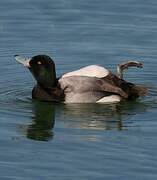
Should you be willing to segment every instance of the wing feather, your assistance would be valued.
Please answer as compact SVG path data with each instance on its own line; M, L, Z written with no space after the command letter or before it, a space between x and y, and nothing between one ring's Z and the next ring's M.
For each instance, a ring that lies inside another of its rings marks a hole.
M72 76L68 77L62 77L59 81L61 88L66 92L64 93L69 92L79 93L90 92L102 92L102 91L120 95L121 96L124 98L127 98L128 96L126 92L115 84L113 81L109 81L109 80L107 77L107 76L104 78L88 77L82 76Z

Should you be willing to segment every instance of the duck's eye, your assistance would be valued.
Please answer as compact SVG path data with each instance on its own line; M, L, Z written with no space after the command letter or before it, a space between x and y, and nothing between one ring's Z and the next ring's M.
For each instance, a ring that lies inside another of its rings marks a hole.
M37 64L40 65L42 64L41 61L38 61Z

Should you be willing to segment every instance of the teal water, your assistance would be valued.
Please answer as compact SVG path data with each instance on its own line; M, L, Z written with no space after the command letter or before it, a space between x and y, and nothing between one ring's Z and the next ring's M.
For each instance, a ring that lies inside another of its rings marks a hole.
M75 1L69 0L14 0L6 0L0 2L0 110L0 180L40 180L65 179L92 180L100 179L115 180L119 179L130 180L157 180L157 144L156 140L157 134L157 89L156 80L157 38L157 2L154 0L147 1L139 0L118 0L114 1L108 0L85 0L87 1L79 0ZM100 104L83 104L67 105L33 101L31 98L31 90L35 83L31 75L28 70L16 63L13 57L14 54L29 56L40 54L47 54L53 57L56 64L58 76L66 72L71 71L89 64L100 64L114 71L118 63L129 59L140 60L144 65L144 69L130 69L125 74L125 79L145 86L149 88L149 93L147 97L141 98L134 102L125 102L117 104L106 105Z

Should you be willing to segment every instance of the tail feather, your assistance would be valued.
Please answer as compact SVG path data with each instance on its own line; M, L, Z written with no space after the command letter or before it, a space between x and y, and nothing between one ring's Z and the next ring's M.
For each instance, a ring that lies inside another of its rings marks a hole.
M145 87L141 87L143 86L136 85L132 83L128 82L123 79L118 78L116 75L112 74L109 74L111 75L107 77L109 78L105 78L105 82L106 81L114 86L118 87L128 95L127 98L125 97L126 99L133 100L141 96L146 96L148 93L148 89ZM119 95L121 95L120 93Z
M130 99L135 99L141 96L146 96L148 93L148 89L145 87L135 85L130 89L129 98Z

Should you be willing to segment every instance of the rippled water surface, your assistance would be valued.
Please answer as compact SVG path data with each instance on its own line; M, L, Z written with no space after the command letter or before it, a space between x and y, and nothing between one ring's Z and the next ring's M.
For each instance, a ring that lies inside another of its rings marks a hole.
M157 53L157 4L156 0L145 1L143 0L85 0L44 0L1 0L0 5L0 116L0 180L32 180L73 179L94 180L98 179L157 180L157 87L156 83ZM91 64L99 64L105 66L114 71L119 62L129 59L139 60L145 65L143 69L130 69L125 74L125 78L129 81L144 85L149 88L149 93L147 97L139 99L135 102L126 102L108 105L99 104L71 104L67 105L33 101L31 98L31 90L35 83L29 71L14 61L13 54L19 54L27 56L31 56L39 54L48 54L55 60L58 76L66 72Z

